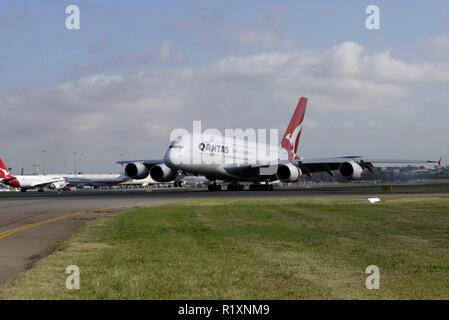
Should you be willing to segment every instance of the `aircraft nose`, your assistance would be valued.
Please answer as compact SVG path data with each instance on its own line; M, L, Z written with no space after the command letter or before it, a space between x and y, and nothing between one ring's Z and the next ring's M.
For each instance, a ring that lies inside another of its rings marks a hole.
M166 153L164 157L164 162L168 165L172 165L173 163L172 158L173 160L173 149L171 148L169 148Z
M166 153L164 158L164 162L169 165L178 164L179 164L181 157L181 153L179 148L169 148Z

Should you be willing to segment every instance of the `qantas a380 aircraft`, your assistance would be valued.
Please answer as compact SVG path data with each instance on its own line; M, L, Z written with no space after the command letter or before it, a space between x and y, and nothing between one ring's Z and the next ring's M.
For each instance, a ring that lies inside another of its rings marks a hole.
M33 189L38 188L38 191L43 191L43 187L48 187L52 189L61 189L65 187L66 183L65 178L58 176L51 176L35 175L37 176L30 175L26 175L14 176L10 174L1 157L0 160L0 183L13 187L18 188L23 192L25 192L29 189Z
M181 177L187 175L201 175L213 182L209 185L209 191L220 191L222 186L215 181L220 180L228 182L228 191L244 190L240 182L254 182L250 186L250 190L272 190L271 181L295 182L302 178L304 173L309 176L317 172L327 172L332 176L336 170L344 178L348 180L361 178L365 170L372 172L375 164L382 163L436 163L440 164L441 160L410 160L365 158L361 156L353 156L329 158L303 159L297 153L308 98L301 97L281 142L281 148L242 139L203 134L189 134L179 136L171 142L165 154L164 159L158 160L142 160L120 161L116 163L125 164L125 174L132 179L145 179L149 174L154 181L161 182L176 181ZM259 151L276 150L275 161L260 160Z

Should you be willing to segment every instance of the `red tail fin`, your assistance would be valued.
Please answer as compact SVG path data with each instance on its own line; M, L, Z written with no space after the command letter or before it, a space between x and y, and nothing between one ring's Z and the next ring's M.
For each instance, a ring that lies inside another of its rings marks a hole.
M9 172L7 167L5 165L1 157L0 158L0 178L5 179L11 178L12 176Z
M290 159L295 159L299 158L297 155L298 148L300 136L302 131L302 124L304 117L307 103L308 99L304 97L301 97L287 129L285 133L281 143L281 147L287 151Z

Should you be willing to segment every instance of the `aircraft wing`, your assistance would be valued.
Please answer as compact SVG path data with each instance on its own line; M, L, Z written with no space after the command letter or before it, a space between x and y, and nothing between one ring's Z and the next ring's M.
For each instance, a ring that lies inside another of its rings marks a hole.
M439 165L441 164L441 160L421 160L399 159L386 159L368 158L360 156L346 156L348 157L325 158L308 159L296 160L289 160L294 164L300 167L305 173L322 172L327 172L337 170L341 164L345 162L352 161L357 163L363 168L372 171L374 164L379 163L411 164L423 164L436 163Z
M327 172L332 175L333 175L332 171L338 170L341 164L347 162L352 161L360 165L363 169L367 169L372 172L375 164L391 163L400 164L423 164L436 163L441 166L441 160L420 160L398 159L386 159L368 158L360 156L344 156L346 157L324 158L294 160L281 160L275 165L293 164L300 168L307 175L318 172ZM258 162L250 165L231 164L224 167L228 173L234 174L242 176L246 175L251 176L255 174L261 168L271 167L269 163Z
M155 165L164 163L164 160L162 159L158 159L160 160L133 160L117 161L117 164L123 164L125 165L131 163L142 163L149 169Z

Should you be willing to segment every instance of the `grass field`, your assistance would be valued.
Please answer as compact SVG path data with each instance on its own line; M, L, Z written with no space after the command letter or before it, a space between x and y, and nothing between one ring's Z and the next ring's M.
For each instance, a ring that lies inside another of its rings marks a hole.
M387 194L414 194L418 193L422 194L443 193L449 193L449 186L428 187L428 186L408 188L407 187L395 186L393 185L391 191L385 191L380 187L376 189L363 189L343 191L334 192L340 194L374 194L378 195Z
M100 218L90 222L69 239L60 243L54 253L40 261L15 281L0 289L0 299L290 299L449 299L449 197L393 197L376 204L366 204L362 198L267 199L261 200L212 200L181 203L134 210ZM65 286L66 277L65 270L68 265L77 265L81 273L81 289L68 291ZM380 290L368 290L365 286L365 267L376 264L380 269Z

